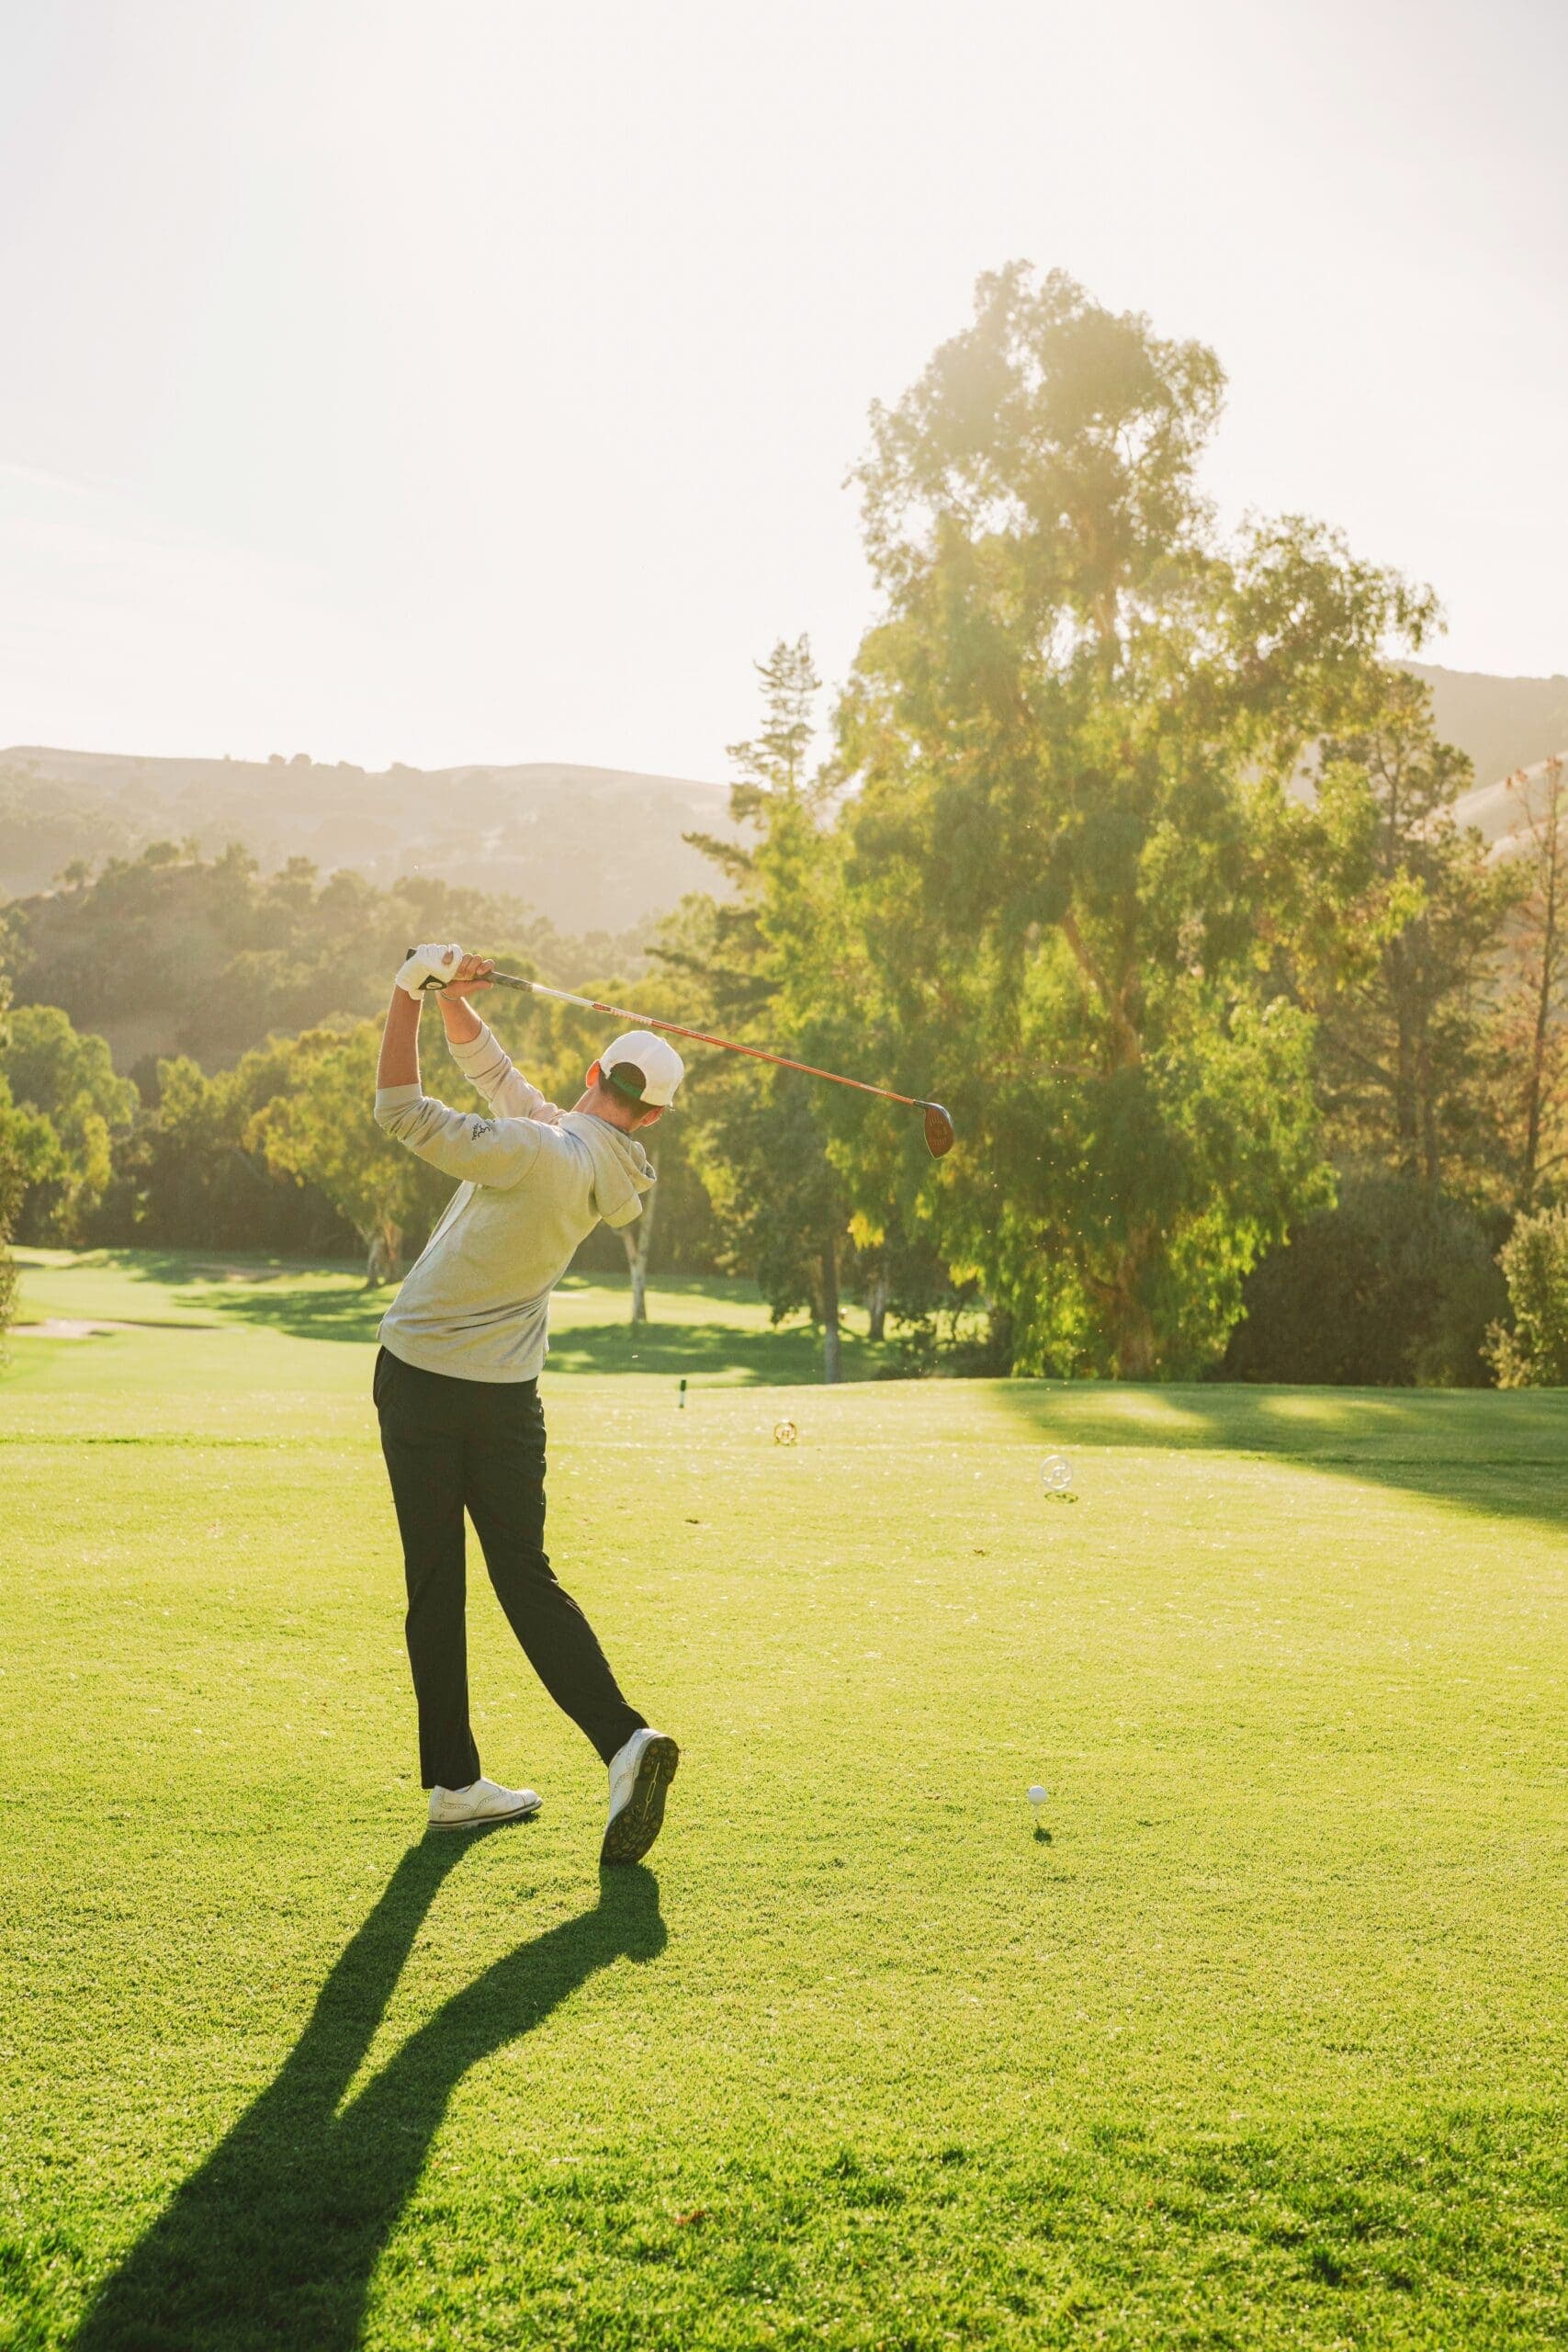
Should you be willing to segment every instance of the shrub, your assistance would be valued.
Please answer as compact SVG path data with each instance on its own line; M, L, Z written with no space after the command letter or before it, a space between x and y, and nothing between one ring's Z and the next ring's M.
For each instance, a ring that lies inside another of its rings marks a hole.
M1568 1385L1568 1208L1560 1207L1520 1217L1499 1255L1514 1325L1511 1329L1499 1321L1491 1328L1487 1351L1502 1387Z
M1255 1268L1245 1287L1246 1319L1232 1335L1221 1377L1295 1384L1450 1386L1486 1385L1492 1377L1488 1329L1505 1311L1506 1294L1495 1257L1497 1237L1493 1223L1463 1203L1395 1176L1347 1178L1337 1207L1306 1219Z

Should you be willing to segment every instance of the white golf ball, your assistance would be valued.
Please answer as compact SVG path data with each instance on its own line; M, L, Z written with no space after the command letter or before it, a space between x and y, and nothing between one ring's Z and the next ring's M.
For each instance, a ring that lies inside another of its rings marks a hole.
M1037 1784L1030 1787L1027 1792L1029 1802L1037 1807L1046 1802L1049 1792L1042 1786Z

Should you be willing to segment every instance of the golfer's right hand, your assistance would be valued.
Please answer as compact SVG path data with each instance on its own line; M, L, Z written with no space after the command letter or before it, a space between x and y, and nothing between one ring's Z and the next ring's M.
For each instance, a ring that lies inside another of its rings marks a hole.
M470 954L463 954L452 978L446 983L440 993L447 997L467 997L491 985L490 976L494 967L493 960Z
M396 984L417 1001L435 987L444 988L451 982L464 959L462 948L455 944L444 945L427 944L412 950L396 976Z

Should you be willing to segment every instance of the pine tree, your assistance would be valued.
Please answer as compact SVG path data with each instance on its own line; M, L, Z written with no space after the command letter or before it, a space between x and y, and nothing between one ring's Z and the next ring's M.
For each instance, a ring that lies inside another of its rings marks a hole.
M1363 851L1361 881L1336 909L1334 971L1305 970L1302 992L1318 1021L1320 1074L1330 1139L1337 1157L1351 1164L1385 1167L1428 1188L1483 1184L1496 1134L1487 1105L1486 1044L1502 926L1517 885L1506 869L1491 865L1481 835L1457 824L1454 804L1473 780L1468 757L1435 737L1427 686L1405 672L1393 671L1358 729L1324 744L1322 788L1325 803L1359 806Z
M1521 1215L1532 1211L1557 1177L1568 1150L1568 764L1558 755L1508 780L1523 820L1512 836L1517 849L1512 870L1518 892L1507 931L1503 985L1492 1035L1495 1087L1514 1205Z
M659 951L665 967L697 983L712 1023L741 1042L770 1044L785 999L799 899L825 850L823 817L833 789L831 775L810 768L814 705L820 687L807 637L778 641L758 668L763 720L756 736L728 747L735 775L728 806L742 839L688 835L721 869L734 894L667 928ZM841 1305L846 1272L852 1260L848 1203L829 1158L814 1081L757 1063L721 1055L704 1074L701 1169L724 1233L728 1261L756 1278L776 1320L805 1306L822 1329L824 1382L840 1378Z

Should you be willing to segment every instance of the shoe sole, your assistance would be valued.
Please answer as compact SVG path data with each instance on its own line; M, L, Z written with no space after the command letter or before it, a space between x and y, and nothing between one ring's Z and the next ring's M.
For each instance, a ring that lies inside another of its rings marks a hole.
M607 1826L601 1852L601 1864L622 1865L639 1862L655 1841L662 1826L666 1792L679 1764L679 1749L673 1738L661 1735L646 1745L638 1762L637 1773L628 1801Z
M457 1820L427 1820L427 1828L432 1831L449 1833L485 1828L536 1817L541 1808L542 1801L534 1804L516 1808L504 1812L489 1813Z

